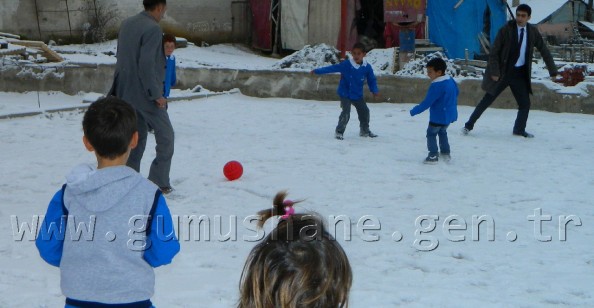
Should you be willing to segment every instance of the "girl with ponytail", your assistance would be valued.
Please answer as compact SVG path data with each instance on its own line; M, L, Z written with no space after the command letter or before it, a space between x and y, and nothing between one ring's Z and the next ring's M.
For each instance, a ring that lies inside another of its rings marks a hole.
M348 296L352 281L352 272L347 256L339 244L326 230L319 216L314 214L296 214L293 207L304 200L294 201L286 199L287 191L280 191L274 198L272 208L257 212L261 219L257 225L261 228L268 218L279 216L280 220L275 228L263 241L253 248L246 262L241 276L239 308L335 308L348 306Z

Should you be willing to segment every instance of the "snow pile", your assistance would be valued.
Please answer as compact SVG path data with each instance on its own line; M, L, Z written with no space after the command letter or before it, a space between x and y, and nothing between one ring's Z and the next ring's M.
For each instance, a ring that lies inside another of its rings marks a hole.
M374 69L374 73L378 75L385 74L385 73L392 74L394 55L394 48L389 48L385 49L374 49L368 52L365 58L369 64L371 64Z
M27 49L23 46L22 46L11 44L4 40L0 39L0 43L3 47L4 48L0 48L0 56L3 56L13 54L16 52L23 52Z
M339 63L340 61L339 57L340 53L337 49L326 44L320 44L316 45L307 45L302 49L282 59L273 65L273 68L278 69L288 69L311 70L320 67Z
M20 68L22 69L15 75L20 78L26 78L31 77L36 79L41 80L48 78L53 78L60 79L64 78L64 71L59 68L61 67L46 67L39 65L35 67L29 65Z
M461 66L455 63L452 59L448 59L444 53L440 52L435 52L415 59L408 63L396 73L396 76L401 76L423 78L427 78L426 66L429 61L434 58L441 58L445 60L447 65L446 74L447 74L453 77L467 77L478 78L482 77L482 72L474 72L463 70Z
M111 40L106 42L91 44L83 44L59 45L51 46L51 49L61 54L79 54L96 55L100 54L111 55L115 55L117 48L117 40Z

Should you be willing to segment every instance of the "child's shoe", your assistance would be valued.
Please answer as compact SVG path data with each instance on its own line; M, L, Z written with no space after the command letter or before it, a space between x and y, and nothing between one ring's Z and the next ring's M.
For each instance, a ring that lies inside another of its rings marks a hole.
M424 161L423 163L426 164L437 164L438 162L438 156L436 155L429 155Z
M373 138L378 137L378 135L373 133L370 131L360 131L360 136L363 137L368 137Z
M162 194L166 195L169 194L175 190L170 186L165 186L167 187L160 187L159 189L161 190Z
M335 138L339 140L343 140L344 139L343 137L343 133L336 132L335 134Z
M461 131L462 135L468 135L470 133L470 129L469 129L465 127L463 127Z
M444 161L447 162L451 161L451 157L449 153L440 153L439 157Z

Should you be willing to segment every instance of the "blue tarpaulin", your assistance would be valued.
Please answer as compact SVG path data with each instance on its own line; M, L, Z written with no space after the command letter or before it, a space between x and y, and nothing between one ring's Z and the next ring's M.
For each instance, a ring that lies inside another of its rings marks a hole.
M471 59L475 55L481 54L481 47L478 37L485 27L485 13L489 8L490 14L490 29L489 34L491 43L494 42L497 32L505 23L507 18L506 14L507 10L505 2L501 0L465 0L461 2L458 0L429 0L427 6L427 13L429 25L429 37L432 42L444 48L446 53L449 58L464 58L465 54L465 48L469 50Z

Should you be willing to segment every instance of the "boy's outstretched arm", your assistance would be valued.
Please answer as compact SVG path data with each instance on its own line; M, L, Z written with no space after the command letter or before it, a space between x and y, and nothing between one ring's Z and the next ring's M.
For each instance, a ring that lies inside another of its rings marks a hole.
M172 218L164 197L160 195L151 223L149 233L147 234L150 241L150 247L144 251L143 257L147 263L153 267L157 267L171 263L172 259L180 251L180 245L178 240L175 235Z
M419 104L414 107L410 110L410 116L414 116L421 113L432 106L435 101L439 98L439 88L436 84L432 83L429 88L428 92L424 100Z
M63 201L63 190L59 190L54 196L50 202L47 211L36 239L36 246L40 254L41 258L49 264L54 266L59 267L61 260L64 240L65 238L67 226L67 213L64 212Z
M337 64L324 67L315 69L310 72L313 74L320 74L318 75L325 74L341 72L344 70L344 64L342 64L347 62L348 61L344 61L342 62Z

